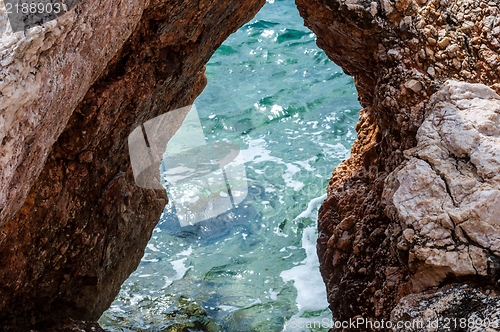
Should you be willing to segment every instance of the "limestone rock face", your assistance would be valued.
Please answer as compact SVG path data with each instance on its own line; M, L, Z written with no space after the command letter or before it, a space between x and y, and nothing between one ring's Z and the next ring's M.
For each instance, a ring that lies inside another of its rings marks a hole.
M127 137L137 126L162 113L190 104L205 86L204 65L227 36L253 17L263 4L263 0L238 1L232 0L104 2L90 0L81 2L68 13L42 26L15 33L11 32L3 6L0 14L0 322L5 331L56 330L53 326L71 320L97 320L115 297L121 284L136 267L166 202L165 192L143 189L135 185L128 154Z
M499 276L496 233L491 231L499 221L496 170L498 164L497 119L497 97L492 90L499 92L500 12L497 2L484 0L295 0L305 22L318 36L317 43L345 72L354 76L363 109L357 126L358 138L351 151L351 157L335 168L327 190L328 196L319 212L317 247L322 275L328 290L328 301L336 319L343 320L360 315L366 318L389 319L391 311L403 297L430 287L468 280L471 286L494 285ZM482 86L461 85L448 80L482 84Z
M409 262L413 291L420 291L440 284L447 278L479 275L495 277L500 267L500 98L495 91L485 85L448 81L433 97L429 104L430 111L417 133L417 147L404 151L408 159L387 177L384 193L387 214L400 222L402 236L398 241L398 248L409 251Z

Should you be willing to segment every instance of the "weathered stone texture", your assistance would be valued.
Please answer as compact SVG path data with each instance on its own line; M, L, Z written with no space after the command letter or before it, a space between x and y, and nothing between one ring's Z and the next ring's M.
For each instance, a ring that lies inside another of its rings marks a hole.
M398 248L409 252L409 263L413 291L417 292L441 284L446 278L470 276L491 276L495 282L500 270L500 98L495 91L484 85L449 81L434 95L428 106L430 111L417 133L417 147L405 151L406 161L388 176L384 193L384 200L387 205L386 212L394 220L399 220L402 232L398 240Z
M233 0L104 2L89 0L80 2L71 12L44 26L13 34L8 31L5 12L0 13L0 62L0 257L0 323L5 330L24 331L30 328L54 330L52 326L69 320L96 320L116 296L121 284L139 263L144 248L166 202L165 192L139 188L134 182L127 147L127 137L134 128L159 114L190 104L205 86L204 65L227 36L253 17L265 1L255 0L242 2Z
M24 32L12 33L4 5L0 6L0 92L0 225L2 225L17 212L42 168L52 145L63 130L77 104L81 101L92 84L103 71L110 60L119 50L135 28L145 7L144 1L123 3L119 8L116 2L82 1L79 7L56 20Z
M414 217L422 226L404 226L413 223L404 221L407 212L402 201L403 188L394 198L396 209L387 209L382 199L387 176L405 161L405 151L417 146L417 132L432 109L428 99L449 80L481 83L499 92L500 10L497 2L481 0L295 0L306 24L318 35L318 45L349 74L353 74L363 108L357 128L359 138L354 144L350 158L339 165L334 171L327 191L328 196L319 212L319 236L317 245L321 272L328 289L328 299L335 318L342 320L360 315L367 318L389 318L390 312L402 297L433 284L473 278L474 284L491 284L499 277L495 260L489 263L489 257L496 257L492 250L494 239L470 232L466 234L467 222L462 218L460 226L445 223L451 217L433 210L435 229L425 219L433 216L421 216L414 210ZM427 184L416 182L414 192L418 186L426 188L428 197L450 199L438 170L432 170L429 162L417 158L393 176L401 183L410 183L414 172L421 172ZM491 163L480 154L479 160L462 160L457 156L455 163L471 182L457 183L457 190L461 185L464 192L483 183L473 165L482 163L489 169L497 160L498 155L493 155ZM421 230L435 243L433 247L423 247L416 258L414 248L405 238L421 241ZM495 204L491 201L482 209L486 213L480 217L483 227L490 227L498 217L492 208ZM434 272L443 269L434 281L418 285L423 279L416 274L425 270L424 266L433 266ZM465 204L466 198L462 198L465 205L453 211L481 206L471 200ZM456 238L450 227L464 233L468 241ZM485 116L491 116L476 105L476 111ZM460 148L449 143L448 151ZM435 250L448 255L442 258ZM481 190L482 195L495 193ZM457 258L460 263L450 263ZM493 190L496 183L490 182ZM492 134L481 134L491 138Z
M395 326L394 331L407 332L465 331L472 332L497 332L500 328L500 297L495 293L488 289L484 290L487 295L465 285L460 285L452 284L436 290L415 294L409 295L403 298L393 310L391 314L391 322L401 322L399 327Z

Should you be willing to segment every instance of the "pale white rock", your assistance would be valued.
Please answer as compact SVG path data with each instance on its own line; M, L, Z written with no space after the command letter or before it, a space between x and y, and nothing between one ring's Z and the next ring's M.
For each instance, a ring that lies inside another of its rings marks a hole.
M418 81L414 79L411 79L405 83L405 87L414 91L414 92L418 92L422 90L422 84Z
M383 198L387 205L386 212L392 219L397 220L403 229L402 238L410 243L410 268L413 272L412 281L415 291L438 285L450 273L456 276L487 275L489 255L500 256L500 98L495 91L485 85L448 81L431 99L424 121L417 133L417 146L403 153L407 160L387 177Z
M431 66L431 68L430 66L427 70L427 73L432 77L434 77L436 73L435 68Z
M362 10L364 9L363 5L359 3L359 0L345 0L345 3L348 9L351 10Z
M370 5L370 15L371 13L372 17L375 17L377 13L378 9L378 3L376 2L371 2Z
M383 9L384 9L386 15L388 15L392 13L394 9L393 6L392 2L389 0L381 0L381 4Z

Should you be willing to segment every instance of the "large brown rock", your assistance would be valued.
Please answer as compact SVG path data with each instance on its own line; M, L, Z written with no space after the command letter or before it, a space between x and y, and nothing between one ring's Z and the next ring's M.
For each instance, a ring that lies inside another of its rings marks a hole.
M70 12L47 24L14 34L9 29L4 8L0 9L0 309L0 323L3 330L24 331L29 328L53 330L52 326L71 320L97 320L115 297L122 283L138 264L146 244L166 202L165 192L139 188L134 182L128 154L127 137L134 128L157 115L192 103L205 86L204 65L227 36L253 17L263 4L263 0L236 1L232 0L103 2L88 0L81 2Z
M454 142L439 145L425 137L452 130L440 128L445 122L434 121L439 115L439 96L431 103L430 98L448 80L485 84L478 88L486 93L474 102L494 104L491 88L499 91L500 32L498 2L481 0L371 0L295 0L306 24L318 35L318 45L349 74L354 76L363 109L357 126L358 138L353 147L351 157L335 169L328 187L328 196L320 210L318 248L321 272L328 289L328 301L336 319L343 320L360 315L366 318L388 319L392 310L404 296L446 283L467 281L473 286L494 287L499 276L496 233L484 236L500 220L495 201L482 200L478 205L462 196L475 192L480 195L499 188L494 180L483 181L476 168L479 164L496 165L499 155L490 148L493 160L487 161L472 147L453 157ZM421 132L428 151L434 151L443 145L443 155L426 156L424 163L430 168L428 175L439 185L435 191L451 201L450 214L456 217L457 225L447 224L446 206L438 206L432 191L425 184L426 176L416 177L425 151L417 150L405 151L417 146L417 133L427 115L436 114L430 121L436 128ZM455 114L456 122L463 128L481 126L481 112L494 122L498 113L484 112L473 104L476 119L459 119L461 114ZM443 90L440 99L459 108L473 102L463 93L459 102ZM403 199L412 200L411 192L420 195L427 187L427 201L435 205L427 209ZM473 218L467 222L465 210L483 210L483 215L468 212ZM386 185L386 177L405 161L405 166L401 166ZM454 173L455 188L447 188L446 183ZM464 179L470 179L470 183L458 183L462 171ZM452 200L460 195L460 201L453 206ZM495 135L477 133L476 138ZM386 200L381 199L386 187Z

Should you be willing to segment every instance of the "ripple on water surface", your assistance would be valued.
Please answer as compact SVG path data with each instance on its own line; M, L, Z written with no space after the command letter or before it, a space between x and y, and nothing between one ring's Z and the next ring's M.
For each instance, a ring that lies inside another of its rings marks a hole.
M101 318L100 323L108 331L295 331L328 331L324 328L308 329L307 322L317 322L330 317L327 307L325 289L318 271L318 264L315 252L315 226L317 209L324 197L326 187L333 167L347 157L355 136L354 127L360 110L352 79L347 76L316 47L314 35L305 28L292 0L268 2L258 15L229 38L216 52L207 66L208 86L195 102L206 141L211 142L231 142L239 145L244 160L249 194L237 207L208 220L186 227L180 227L174 206L167 206L146 249L140 265L124 284L112 306Z

